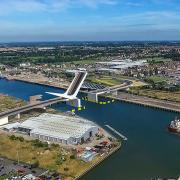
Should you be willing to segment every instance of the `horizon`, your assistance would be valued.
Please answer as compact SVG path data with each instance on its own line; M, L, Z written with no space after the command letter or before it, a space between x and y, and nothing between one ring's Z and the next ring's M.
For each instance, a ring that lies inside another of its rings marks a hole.
M72 40L60 41L51 40L47 41L46 40L44 41L40 41L36 40L38 41L5 41L7 42L0 41L0 45L5 44L19 44L17 43L21 44L26 43L24 44L29 43L131 43L135 42L140 43L180 43L180 40L121 40L123 41L119 40L115 41L116 40L91 40L93 41L87 40L78 40L70 41Z
M46 1L48 0L0 0L0 42L29 42L70 41L179 41L180 33L180 2L176 0L131 0L54 0Z

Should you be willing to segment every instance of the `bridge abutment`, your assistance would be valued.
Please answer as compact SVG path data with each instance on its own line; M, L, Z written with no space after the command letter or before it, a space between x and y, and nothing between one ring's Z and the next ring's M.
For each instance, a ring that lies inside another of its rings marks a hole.
M21 116L19 112L16 116L17 119L20 119L21 117Z
M6 124L8 124L8 116L6 117L0 118L0 126Z
M88 94L87 98L88 96L88 101L94 102L98 102L98 94L96 93L88 93Z
M74 100L70 100L66 102L66 104L71 106L75 107L79 108L77 107L81 107L81 100L79 99L72 99Z
M113 91L112 94L113 95L117 96L118 95L118 91Z

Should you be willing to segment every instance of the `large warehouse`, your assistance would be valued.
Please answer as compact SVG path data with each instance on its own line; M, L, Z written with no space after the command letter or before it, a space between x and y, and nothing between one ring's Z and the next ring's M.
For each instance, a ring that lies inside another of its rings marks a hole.
M21 124L18 129L21 131L28 133L31 137L36 138L43 141L48 141L56 143L75 144L82 143L91 137L98 133L98 127L94 124L84 119L70 116L69 116L50 114L45 113L41 115L40 116L31 118L22 123Z

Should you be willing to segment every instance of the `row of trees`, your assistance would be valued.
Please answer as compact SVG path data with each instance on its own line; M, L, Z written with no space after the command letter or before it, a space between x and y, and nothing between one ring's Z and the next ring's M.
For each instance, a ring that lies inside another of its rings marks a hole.
M169 58L175 61L180 61L180 53L176 50L174 49L172 50L168 53L164 55L164 58Z

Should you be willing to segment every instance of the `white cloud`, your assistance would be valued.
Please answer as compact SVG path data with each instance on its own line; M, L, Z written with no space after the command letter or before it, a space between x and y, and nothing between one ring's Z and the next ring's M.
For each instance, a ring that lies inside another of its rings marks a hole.
M111 23L118 22L123 24L125 23L129 24L133 24L137 22L138 22L138 24L142 23L161 24L167 25L169 24L176 23L180 25L180 13L176 11L149 11L145 12L139 13L134 13L126 15L124 15L116 17L112 17L109 21L113 22Z
M143 5L144 4L132 2L127 2L126 5L131 6L138 7Z
M39 12L43 11L48 12L55 12L65 10L69 8L77 7L81 6L85 6L91 8L97 8L100 4L111 5L115 5L117 2L117 0L50 0L52 1L48 0L0 0L0 15L5 15L10 13L19 12L28 12L26 13L33 12Z
M79 3L86 6L95 8L100 4L113 5L117 4L117 1L113 0L79 0L79 2L77 1Z
M28 12L41 11L46 9L46 8L45 4L41 3L40 1L34 0L7 0L9 1L5 0L1 0L0 3L0 13L1 15L6 14L17 12Z

